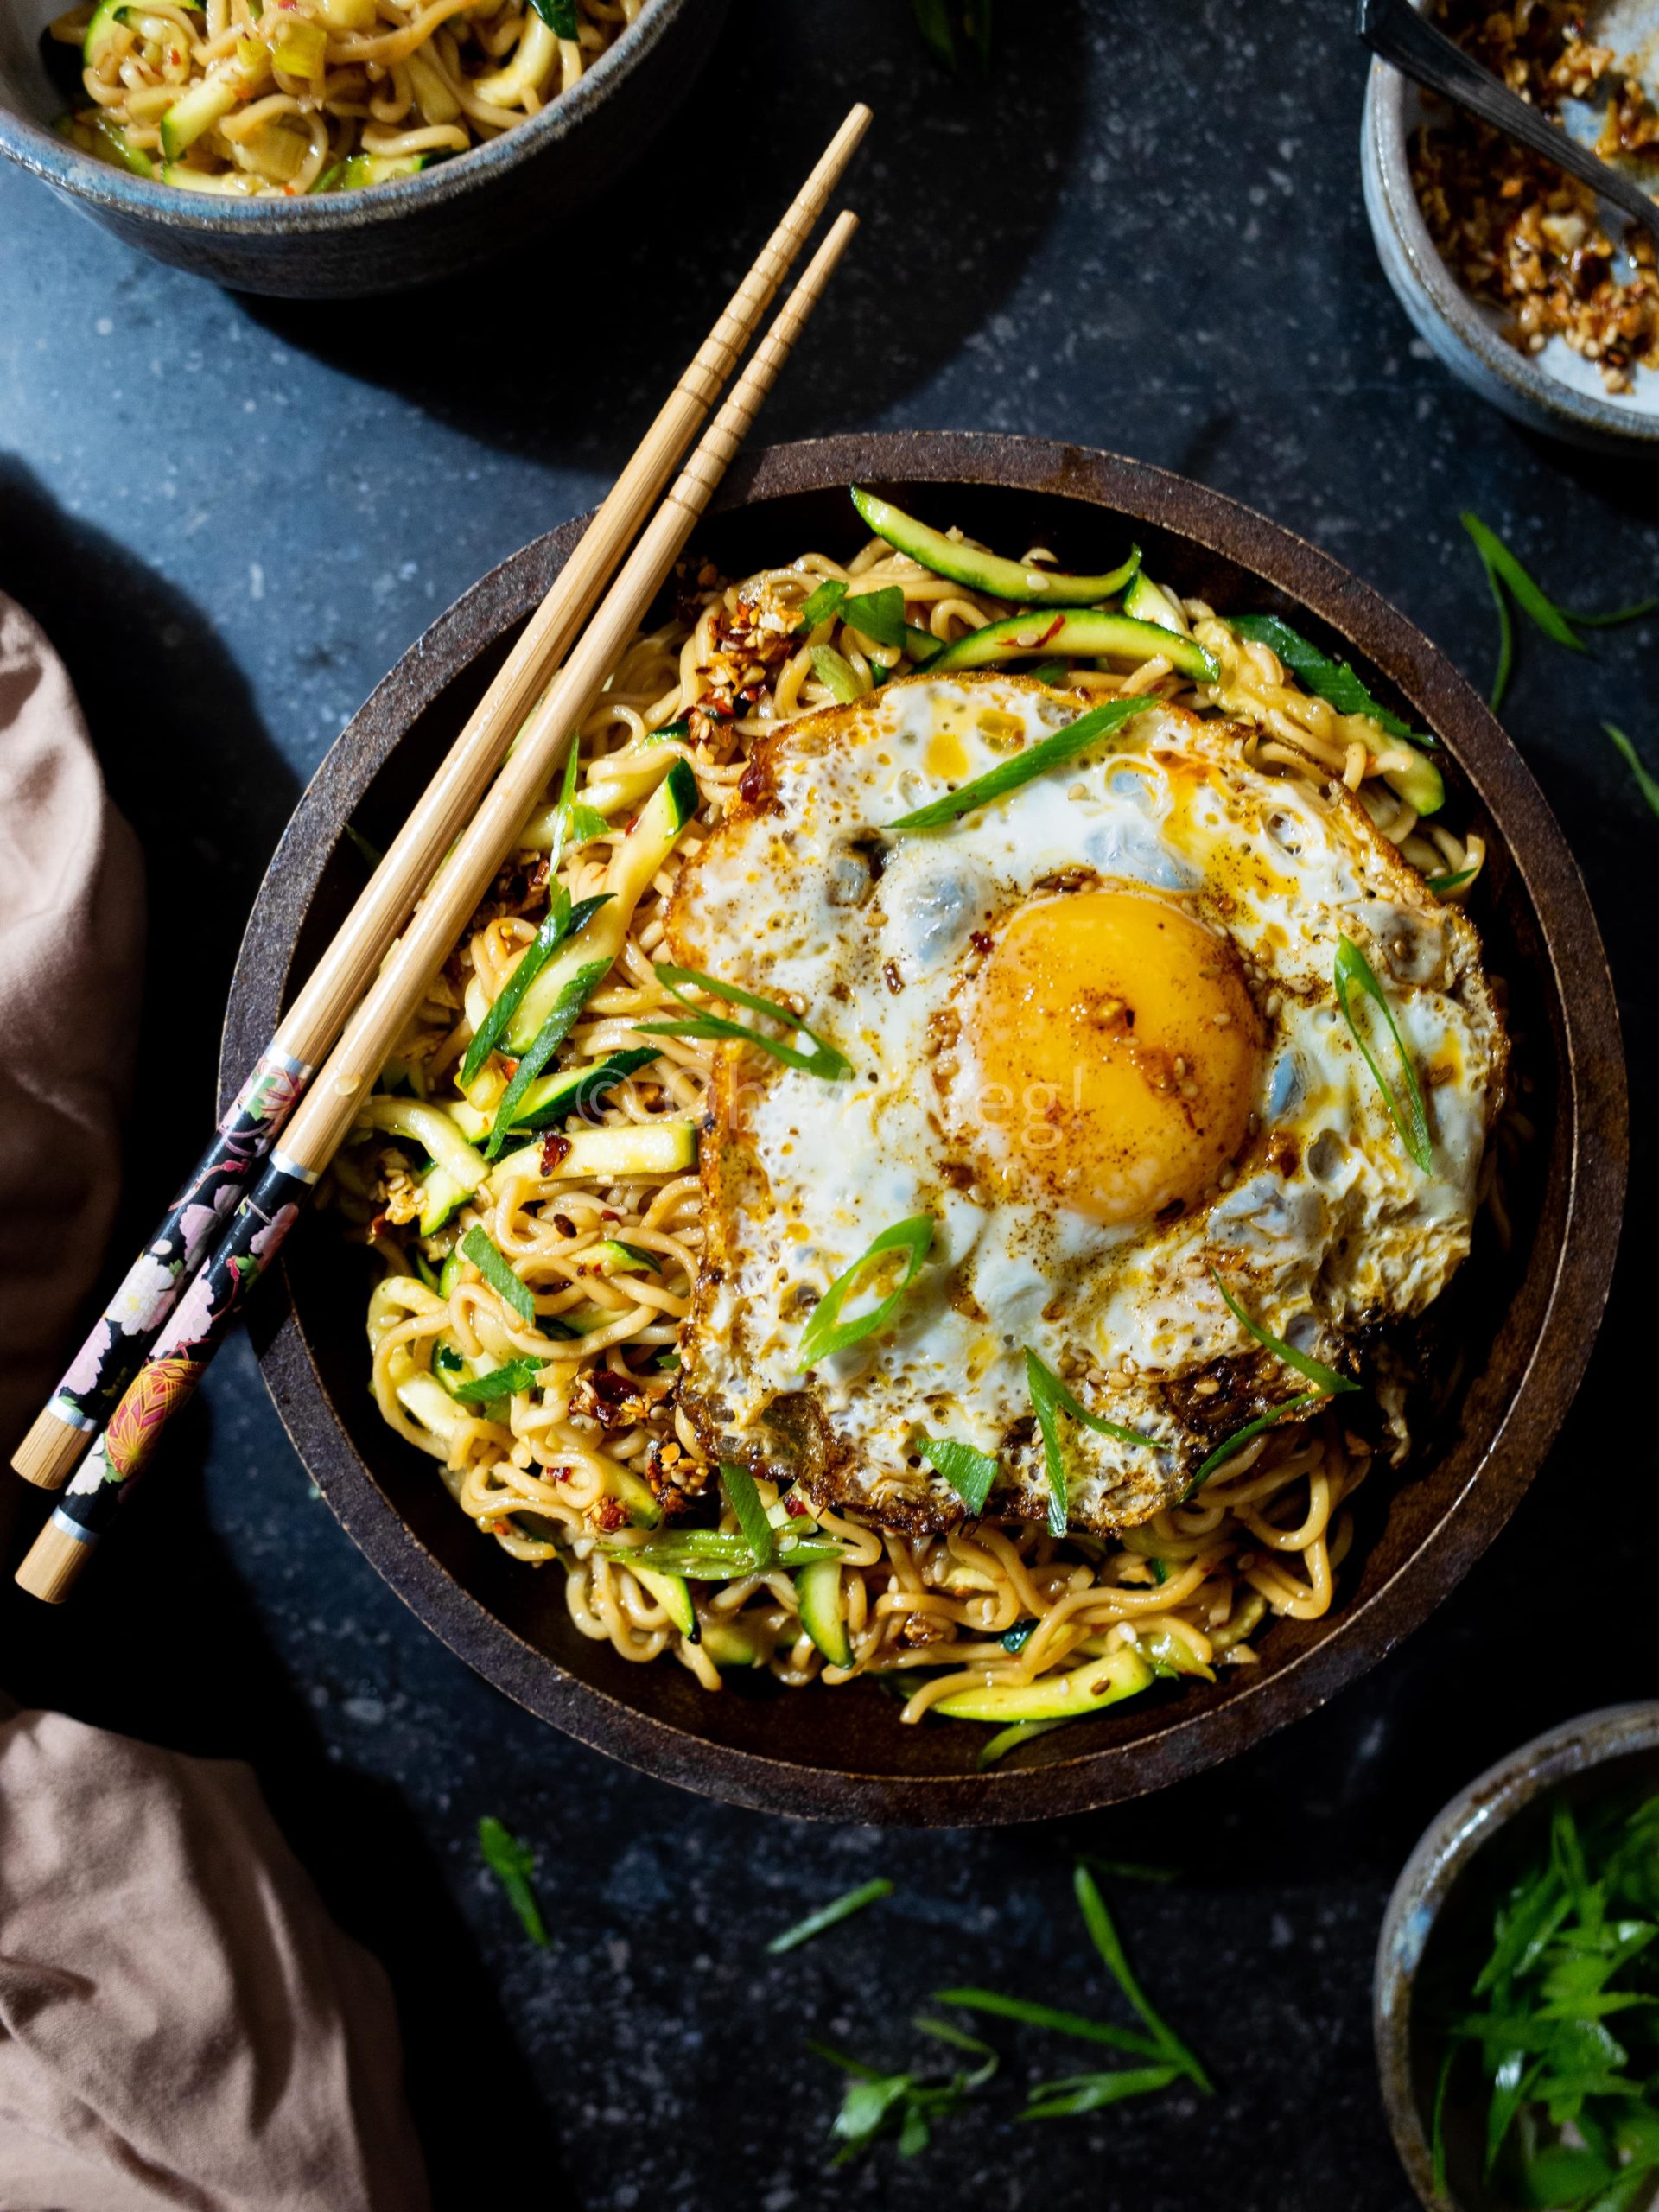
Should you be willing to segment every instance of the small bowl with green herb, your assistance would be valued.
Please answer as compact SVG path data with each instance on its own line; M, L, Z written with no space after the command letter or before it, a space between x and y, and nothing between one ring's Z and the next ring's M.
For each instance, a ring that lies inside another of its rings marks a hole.
M1375 2024L1383 2095L1397 2148L1419 2197L1435 2212L1646 2212L1659 2202L1659 1703L1606 1707L1538 1738L1481 1776L1443 1809L1420 1841L1389 1899L1377 1954Z

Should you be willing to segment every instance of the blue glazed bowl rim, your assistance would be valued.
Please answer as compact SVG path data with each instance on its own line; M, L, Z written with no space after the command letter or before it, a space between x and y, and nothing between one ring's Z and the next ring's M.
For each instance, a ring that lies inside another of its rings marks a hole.
M1659 1700L1605 1707L1573 1719L1533 1738L1490 1767L1448 1801L1423 1833L1397 1879L1384 1912L1375 1967L1373 2024L1382 2099L1397 2152L1413 2187L1428 2212L1461 2212L1457 2200L1434 2188L1431 2149L1414 2087L1411 2058L1411 2016L1415 1979L1427 1942L1456 1884L1476 1855L1524 1808L1573 1777L1621 1758L1659 1751Z
M1485 376L1506 387L1528 420L1572 435L1568 426L1624 445L1659 446L1659 413L1638 410L1574 390L1515 348L1489 322L1449 270L1432 240L1410 178L1404 114L1404 79L1387 64L1374 60L1368 81L1363 127L1366 156L1378 188L1375 201L1368 192L1368 209L1386 265L1389 260L1380 232L1386 223L1394 249L1390 276L1409 283L1422 310L1433 319L1473 379Z
M699 0L647 0L640 14L568 92L560 94L528 122L410 177L395 180L361 192L289 198L224 200L132 175L86 155L41 124L0 106L0 151L48 183L100 210L176 232L221 238L296 237L376 229L423 208L462 199L532 159L546 146L575 130L607 99L665 34L672 20Z

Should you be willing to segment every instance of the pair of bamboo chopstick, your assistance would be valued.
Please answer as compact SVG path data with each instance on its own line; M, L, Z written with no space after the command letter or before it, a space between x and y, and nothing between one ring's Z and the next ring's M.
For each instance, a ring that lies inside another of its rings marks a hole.
M258 1274L270 1263L308 1193L343 1141L419 1001L497 872L702 514L857 227L855 216L842 213L655 513L651 509L828 202L871 118L861 104L852 110L642 442L260 1058L193 1173L12 1460L19 1474L44 1488L60 1487L95 1436L92 1452L17 1571L21 1586L53 1603L64 1597L156 1446L166 1421L188 1401Z

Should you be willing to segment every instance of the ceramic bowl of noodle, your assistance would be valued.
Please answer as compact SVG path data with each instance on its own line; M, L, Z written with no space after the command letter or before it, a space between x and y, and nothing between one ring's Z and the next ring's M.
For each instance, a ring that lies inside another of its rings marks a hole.
M130 245L235 289L293 297L334 298L393 291L442 279L512 251L552 219L579 209L639 155L684 97L715 40L728 0L505 0L486 10L452 0L292 0L263 13L257 0L79 0L66 10L49 0L20 0L0 15L0 150Z
M1627 1155L1623 1062L1606 963L1579 873L1531 778L1491 716L1427 639L1325 555L1230 500L1141 464L1042 442L954 435L838 438L759 453L739 466L420 1011L284 1260L287 1306L264 1322L263 1373L300 1455L347 1531L419 1617L489 1680L575 1737L683 1787L797 1815L923 1824L1024 1821L1099 1806L1200 1771L1322 1702L1423 1619L1522 1497L1578 1385L1609 1283ZM227 1096L362 884L362 845L384 846L574 543L579 522L527 546L456 602L370 697L302 800L260 893L238 966L220 1071Z

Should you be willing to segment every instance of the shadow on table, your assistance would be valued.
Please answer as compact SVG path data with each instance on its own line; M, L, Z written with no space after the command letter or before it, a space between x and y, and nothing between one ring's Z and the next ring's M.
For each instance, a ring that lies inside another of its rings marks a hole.
M509 2030L471 1937L415 1819L395 1789L332 1764L301 1694L265 1640L255 1607L207 1521L202 1479L212 1434L212 1409L199 1399L170 1430L162 1478L145 1488L65 1606L44 1607L16 1589L10 1574L48 1504L13 1482L0 1499L0 1682L25 1706L48 1706L92 1724L207 1757L253 1758L271 1812L340 1925L379 1958L392 1980L404 2037L406 2083L441 2211L476 2205L518 2175L518 2139L534 2139L545 2202L575 2201L560 2185L556 2129ZM487 2082L490 2108L513 2114L514 2136L484 2124L474 2092Z
M830 10L738 0L697 93L639 164L601 200L549 232L544 248L411 296L345 303L245 299L246 311L290 342L495 446L541 461L618 466L702 338L793 190L854 99L868 99L877 118L838 198L861 213L863 226L765 418L768 440L845 427L849 384L861 419L894 404L951 361L1016 285L1058 205L1083 124L1084 19L1079 0L1045 0L1041 37L1003 36L988 78L968 62L955 78L924 47L904 0L841 0Z

